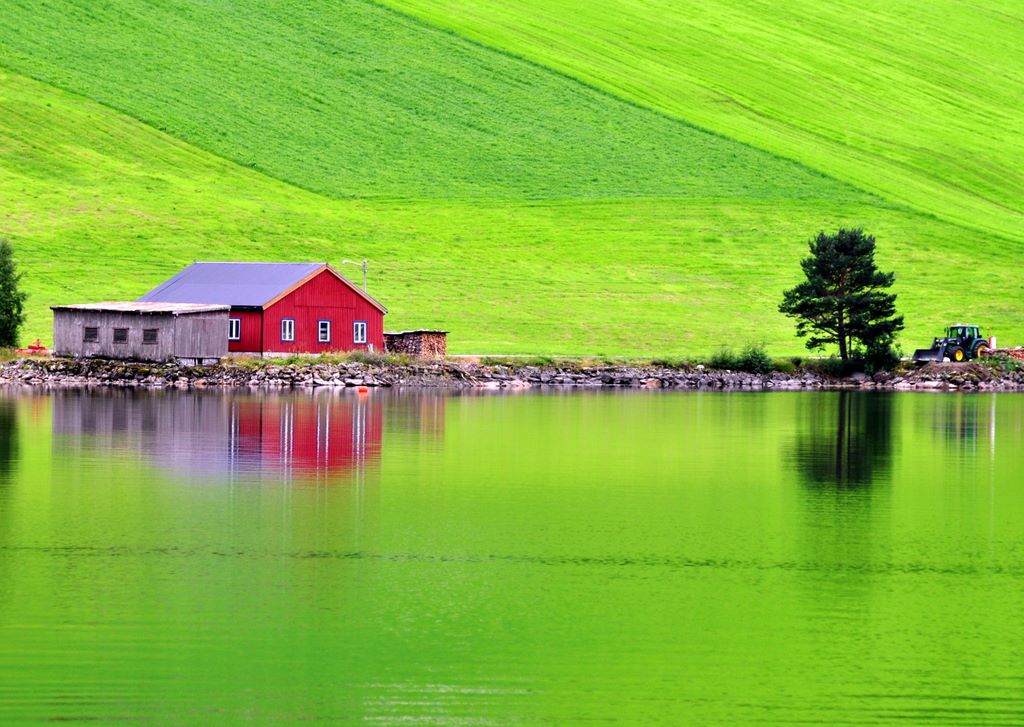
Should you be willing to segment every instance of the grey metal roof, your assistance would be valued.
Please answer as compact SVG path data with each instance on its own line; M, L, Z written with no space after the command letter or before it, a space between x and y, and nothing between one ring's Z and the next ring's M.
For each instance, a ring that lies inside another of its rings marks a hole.
M51 310L69 310L92 311L124 313L186 315L188 314L227 311L231 308L227 305L218 305L183 303L139 302L141 301L115 301L84 304L52 305Z
M213 262L212 262L196 262L138 299L140 301L217 304L244 307L261 307L318 270L325 267L326 263Z

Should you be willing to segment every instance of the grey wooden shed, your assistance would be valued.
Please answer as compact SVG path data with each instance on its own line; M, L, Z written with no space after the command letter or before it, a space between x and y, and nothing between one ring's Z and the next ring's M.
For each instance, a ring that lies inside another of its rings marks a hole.
M54 354L59 356L90 357L160 362L173 361L191 365L215 363L228 354L228 318L229 306L179 303L159 303L133 301L51 306L54 313Z

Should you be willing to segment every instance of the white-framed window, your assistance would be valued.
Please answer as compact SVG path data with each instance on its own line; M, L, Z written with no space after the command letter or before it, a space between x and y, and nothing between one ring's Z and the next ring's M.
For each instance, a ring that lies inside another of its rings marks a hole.
M281 320L281 342L294 342L295 338L295 323L294 319L287 318Z
M241 318L229 318L228 323L228 341L239 341L241 337Z
M365 344L367 341L367 325L366 321L355 321L353 325L353 343L360 344Z
M331 320L320 320L318 323L318 343L329 343L331 340Z

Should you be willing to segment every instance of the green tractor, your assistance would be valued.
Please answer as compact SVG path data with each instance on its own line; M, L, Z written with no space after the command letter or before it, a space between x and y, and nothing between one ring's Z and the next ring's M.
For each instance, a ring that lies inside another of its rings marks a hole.
M942 362L948 360L954 362L968 361L979 357L989 350L989 340L982 337L978 326L963 324L958 324L947 328L945 337L935 338L932 347L928 349L920 349L915 352L913 358L914 362Z

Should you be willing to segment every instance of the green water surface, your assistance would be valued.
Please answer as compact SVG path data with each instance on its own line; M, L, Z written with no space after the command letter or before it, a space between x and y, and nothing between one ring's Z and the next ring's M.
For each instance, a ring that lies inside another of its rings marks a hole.
M296 722L396 724L1023 724L1024 700L1024 396L825 393L711 394L646 392L447 396L431 393L220 394L68 393L0 397L0 723L282 724Z

